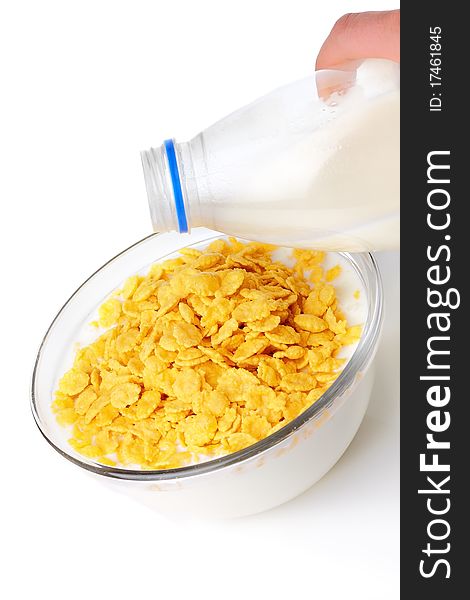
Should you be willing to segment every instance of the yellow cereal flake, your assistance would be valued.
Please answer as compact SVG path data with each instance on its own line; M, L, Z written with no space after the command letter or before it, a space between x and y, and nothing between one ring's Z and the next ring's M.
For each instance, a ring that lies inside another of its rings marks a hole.
M240 303L233 311L233 317L239 322L247 322L267 318L271 313L269 306L262 300L255 300L253 301L248 301Z
M93 386L89 386L76 397L74 404L74 409L78 415L85 415L92 403L96 400L97 396Z
M110 327L116 323L121 313L121 303L118 299L114 298L110 298L104 303L100 307L98 312L99 316L99 326L106 328Z
M238 346L233 356L233 360L236 362L241 362L263 350L267 346L269 342L265 339L253 339L242 343L240 346Z
M112 390L110 394L110 401L113 406L118 409L124 408L138 401L141 392L141 388L138 384L130 383L123 383L123 384L115 386Z
M300 339L300 335L293 327L286 325L280 325L266 333L266 337L272 342L280 344L295 344L299 343Z
M204 393L203 409L210 412L212 414L217 417L221 417L225 412L229 405L229 401L227 397L224 393L217 390L209 390Z
M185 322L189 324L193 323L195 316L193 309L187 304L183 302L179 302L178 309L181 316Z
M217 346L226 340L232 337L234 332L238 329L238 322L235 318L231 318L222 325L219 330L215 334L211 336L211 341L213 346Z
M173 394L178 398L182 400L190 400L194 394L200 391L202 384L201 376L198 372L190 368L184 368L175 374L173 386Z
M147 299L153 295L158 286L158 282L153 279L144 279L137 288L133 294L132 298L134 302L140 302Z
M317 265L313 265L310 270L309 281L316 283L321 282L324 276L324 271L322 267Z
M136 289L139 284L139 276L133 275L127 279L125 283L121 292L121 295L124 300L129 300L133 295Z
M262 360L257 367L257 372L258 378L272 388L276 388L279 384L280 380L280 376L278 372L271 366Z
M63 376L59 383L59 391L70 396L74 396L80 393L87 386L89 382L89 378L88 374L82 371L72 368Z
M236 293L242 284L245 278L245 271L241 269L232 269L234 270L225 271L221 273L219 271L219 276L221 279L221 284L219 289L217 293L223 297L230 296Z
M161 394L157 391L152 390L148 390L143 393L139 399L136 404L136 418L139 420L144 419L150 416L159 405L161 400Z
M319 333L329 328L325 320L321 318L314 315L306 314L299 314L294 317L294 322L300 329L308 331L314 333Z
M120 334L115 341L115 346L118 353L122 353L130 351L134 349L137 344L137 340L140 334L139 330L137 328L133 328Z
M361 336L362 328L360 325L356 325L346 329L346 333L336 336L335 340L336 338L343 345L350 345L358 342Z
M173 335L177 345L176 346L175 350L180 346L187 348L193 347L198 345L202 340L203 334L199 328L189 323L185 322L180 322L174 324L173 331Z
M346 324L347 326L346 320L338 319L336 315L333 312L331 308L328 308L324 316L324 319L328 326L331 331L336 334L346 334Z
M104 465L129 465L147 470L178 468L208 458L244 449L280 429L319 399L341 372L344 361L338 355L339 349L360 339L361 325L349 326L340 309L332 281L341 271L339 265L325 272L322 265L326 253L307 250L293 250L293 268L272 259L274 247L259 243L248 243L230 238L215 240L205 250L183 249L180 257L152 265L146 275L133 275L99 307L97 324L105 330L94 342L77 350L72 368L60 379L52 407L59 423L71 431L70 445L77 452Z
M204 446L212 441L213 436L217 430L217 420L213 415L207 414L197 414L186 418L181 425L185 442L188 447L197 446Z
M78 419L78 415L73 408L65 408L56 412L56 419L59 424L63 426L72 425Z
M223 445L228 452L235 452L243 449L255 443L259 440L247 433L238 432L240 433L234 433L230 435L224 440Z
M326 271L325 277L326 281L330 282L337 278L340 274L342 269L340 265L337 265Z
M271 331L277 327L280 323L281 317L277 315L270 314L269 316L263 319L247 323L251 330L259 332L267 332Z
M281 381L280 386L284 391L309 391L313 389L316 385L316 378L312 374L305 372L295 372L284 376Z

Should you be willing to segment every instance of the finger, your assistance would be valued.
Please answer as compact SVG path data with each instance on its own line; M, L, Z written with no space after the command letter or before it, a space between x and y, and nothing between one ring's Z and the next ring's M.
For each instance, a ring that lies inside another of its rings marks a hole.
M400 10L393 11L354 13L345 15L338 20L320 50L316 63L316 69L347 68L347 65L366 58L383 58L400 62Z

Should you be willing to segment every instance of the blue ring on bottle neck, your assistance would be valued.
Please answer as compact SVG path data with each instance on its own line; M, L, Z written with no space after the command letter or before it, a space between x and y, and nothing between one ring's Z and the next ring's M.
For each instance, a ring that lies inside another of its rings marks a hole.
M174 143L173 139L164 140L164 147L166 152L173 191L178 227L180 233L188 233L188 225L181 184L181 182Z

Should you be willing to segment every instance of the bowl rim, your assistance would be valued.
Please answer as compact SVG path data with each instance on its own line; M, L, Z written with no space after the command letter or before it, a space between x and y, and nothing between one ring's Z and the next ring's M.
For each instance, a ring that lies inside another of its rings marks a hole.
M68 453L57 445L46 432L39 413L36 383L43 351L52 329L66 308L89 282L102 271L133 249L143 244L150 239L165 234L157 232L145 237L118 253L90 275L72 294L61 307L47 329L40 344L35 361L31 381L31 410L38 429L49 444L61 455L74 464L86 470L99 475L120 480L145 481L173 481L201 476L245 462L264 453L283 442L307 423L318 417L351 387L355 384L357 376L368 367L374 356L380 336L383 320L383 290L381 277L376 260L371 253L334 252L346 259L354 268L363 283L367 295L368 315L357 347L342 372L334 382L318 400L282 428L247 448L206 461L177 468L154 470L129 469L106 465L85 458L81 459ZM226 236L207 230L214 235L182 247L189 247ZM165 255L156 261L163 260Z

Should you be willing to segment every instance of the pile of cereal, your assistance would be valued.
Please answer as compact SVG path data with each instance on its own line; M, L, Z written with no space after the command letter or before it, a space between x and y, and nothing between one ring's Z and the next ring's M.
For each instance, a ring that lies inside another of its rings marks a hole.
M60 380L53 405L59 424L73 427L70 443L77 451L104 464L132 465L145 469L175 468L245 448L278 430L317 400L338 376L342 361L337 355L342 346L356 342L360 335L360 326L349 327L338 306L334 287L329 283L339 272L338 266L325 273L321 265L324 258L323 252L300 250L293 251L295 266L291 268L272 258L274 247L256 243L244 243L231 238L214 240L205 250L183 249L177 258L153 265L146 276L134 275L99 310L99 325L107 329L96 341L77 351L73 367Z

